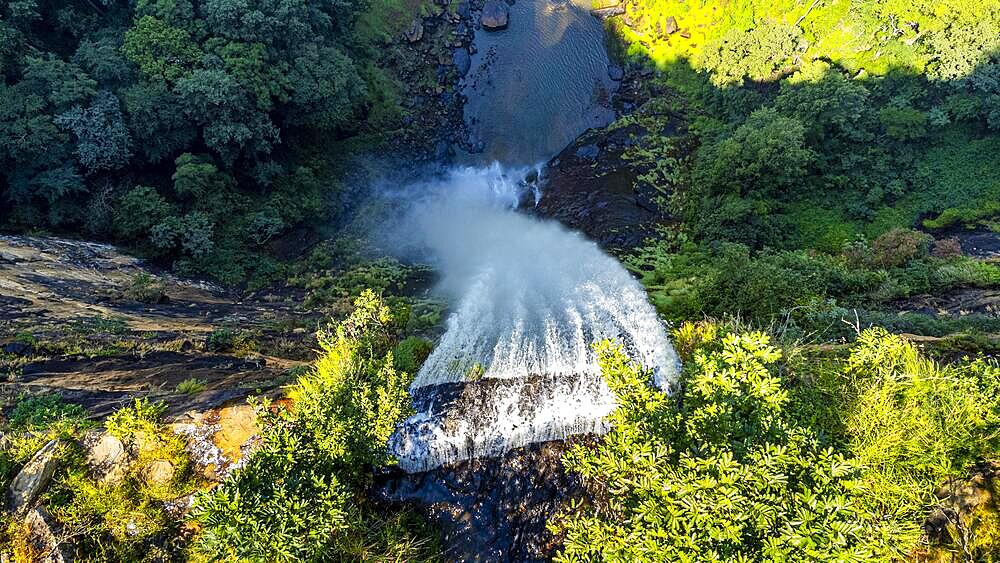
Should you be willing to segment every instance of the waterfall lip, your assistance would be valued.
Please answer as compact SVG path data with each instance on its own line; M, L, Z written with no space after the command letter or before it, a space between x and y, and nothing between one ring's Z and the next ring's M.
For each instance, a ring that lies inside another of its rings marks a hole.
M452 305L444 333L409 386L416 413L398 425L388 447L406 472L424 471L447 463L479 457L492 457L535 442L563 439L574 434L604 433L607 429L605 418L614 410L617 401L601 375L593 343L607 339L617 341L629 356L651 370L651 382L667 392L677 377L679 362L664 325L641 286L618 261L604 253L597 244L559 224L517 212L518 205L539 183L526 181L533 168L507 169L496 163L482 168L462 167L420 184L415 190L422 192L400 223L405 228L401 243L422 252L441 275L437 289Z

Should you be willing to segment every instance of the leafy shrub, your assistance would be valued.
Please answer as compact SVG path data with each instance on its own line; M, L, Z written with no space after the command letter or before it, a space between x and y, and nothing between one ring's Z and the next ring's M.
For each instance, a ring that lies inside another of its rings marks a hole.
M162 222L151 228L149 235L150 240L155 247L162 252L181 252L194 258L201 258L206 256L212 251L214 244L213 238L214 228L214 223L208 216L200 212L193 212L181 217L168 217Z
M265 561L358 559L380 553L390 560L421 560L434 553L420 538L415 522L406 515L384 518L364 502L363 492L370 482L372 468L392 462L384 446L399 419L410 413L409 399L406 389L411 377L396 371L392 353L392 320L387 305L371 291L365 291L355 302L355 311L340 325L321 332L319 340L323 353L314 370L301 377L288 395L294 405L291 410L264 404L260 410L262 444L241 467L215 489L198 497L194 515L204 528L196 543L196 549L208 558ZM375 530L386 531L374 545L365 544Z
M176 391L183 394L192 395L199 393L206 388L206 381L196 378L189 378L177 384Z
M880 122L890 136L900 140L910 140L922 137L926 134L926 127L927 117L924 112L910 107L895 107L891 106L882 109L878 112Z
M753 28L748 31L733 29L717 40L706 45L702 51L699 61L701 67L712 73L713 81L719 85L740 84L746 76L757 82L772 79L775 73L791 56L796 47L797 39L801 32L797 27L785 24L770 23Z
M124 195L115 207L113 217L113 225L117 235L127 239L134 239L148 234L150 230L169 215L172 211L172 207L154 188L146 186L137 186Z
M122 440L132 459L121 480L95 480L84 457L84 451L77 444L70 444L65 450L60 469L44 499L46 505L63 530L74 538L72 546L78 561L115 561L164 560L171 556L164 538L179 536L181 522L169 513L165 503L182 497L201 487L202 483L192 470L192 464L185 450L185 442L160 420L166 406L139 398L131 405L112 414L105 423L106 431ZM168 482L150 482L145 471L154 462L168 462L173 474Z
M129 299L143 303L152 304L162 303L166 298L164 286L161 282L146 272L140 272L134 275L129 285L124 292L125 296Z
M935 240L932 245L930 253L933 257L946 259L956 257L962 255L962 247L960 241L956 236L947 238Z
M86 410L79 404L65 402L61 395L54 394L29 397L25 396L19 397L14 408L9 414L7 422L10 429L15 431L24 430L39 430L60 422L71 422L78 423L84 421L86 417Z
M872 264L879 267L900 267L914 259L927 255L933 238L926 234L910 229L895 228L883 234L873 241L871 247L872 254L870 259Z
M918 535L928 507L937 503L934 491L950 478L962 476L977 462L995 457L1000 451L1000 371L995 362L977 361L941 366L924 357L912 343L877 328L862 332L846 363L847 391L842 408L851 452L865 468L861 481L867 492L867 504L881 516L880 520Z
M209 350L217 352L228 352L243 356L247 356L256 353L258 349L257 334L251 331L243 330L238 330L225 327L212 331L208 336L206 342L206 346Z
M111 434L125 440L136 434L148 434L155 433L157 424L167 407L165 403L159 402L151 402L145 398L139 398L129 407L121 409L109 416L105 422L105 429Z
M558 561L595 560L647 561L704 559L750 561L799 560L822 561L864 561L887 556L904 537L893 528L878 536L871 533L875 515L866 510L862 489L857 486L862 466L826 445L814 431L796 424L790 415L788 394L772 366L782 356L761 333L730 335L697 353L685 369L678 399L652 388L650 373L627 358L618 347L606 342L597 347L602 373L618 399L619 407L609 418L613 429L594 450L577 445L563 459L569 469L581 473L585 481L600 487L602 499L593 506L576 506L551 528L566 538Z
M414 375L418 372L421 366L432 351L433 345L430 341L424 338L416 337L407 337L398 343L393 352L394 363L395 369L399 372Z

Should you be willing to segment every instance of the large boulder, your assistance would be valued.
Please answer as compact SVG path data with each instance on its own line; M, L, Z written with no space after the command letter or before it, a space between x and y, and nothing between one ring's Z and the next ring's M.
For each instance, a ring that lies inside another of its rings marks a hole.
M483 8L480 20L482 27L488 30L497 30L506 28L508 24L509 14L509 8L507 4L500 0L487 0Z
M46 487L51 479L58 465L58 440L54 439L44 445L21 470L11 483L7 493L7 509L13 513L29 507Z
M129 467L130 460L122 441L116 437L105 432L86 437L83 444L87 452L87 462L95 478L106 483L114 483L119 482L125 477Z

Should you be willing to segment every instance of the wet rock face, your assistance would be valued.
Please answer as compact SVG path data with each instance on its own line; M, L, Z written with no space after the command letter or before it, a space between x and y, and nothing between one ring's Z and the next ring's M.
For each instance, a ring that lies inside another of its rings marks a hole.
M578 437L567 441L541 443L511 451L500 457L480 459L444 466L433 471L410 475L383 475L375 491L376 500L392 503L404 503L418 508L441 529L446 561L546 561L554 555L559 543L546 529L546 525L571 500L589 497L581 479L563 468L561 457L572 443L590 443L595 438Z
M533 212L554 219L575 230L581 231L604 248L611 250L628 250L639 246L645 238L653 233L657 225L670 223L670 218L663 213L654 202L657 194L647 193L636 187L637 172L622 160L622 153L646 132L638 125L609 131L603 130L588 132L550 161L544 173L541 199Z
M534 443L562 439L572 435L605 433L607 429L603 418L615 408L615 398L601 378L588 375L532 376L520 378L488 378L475 381L445 383L420 387L411 391L416 414L402 423L392 437L389 446L404 471L412 472L426 471L450 462L503 455L507 451Z

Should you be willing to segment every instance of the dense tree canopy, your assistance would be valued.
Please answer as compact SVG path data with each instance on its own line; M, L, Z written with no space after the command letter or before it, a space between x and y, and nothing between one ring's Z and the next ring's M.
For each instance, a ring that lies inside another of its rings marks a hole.
M0 86L0 197L4 201L0 224L8 228L86 229L90 235L109 236L158 254L165 259L233 281L243 278L252 259L220 267L222 250L229 248L243 255L318 210L319 186L309 179L327 164L297 156L299 139L319 135L334 139L352 133L368 103L368 87L358 70L371 56L352 30L366 2L287 0L142 0L131 2L25 0L5 3L0 10L0 71L5 79Z

